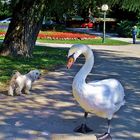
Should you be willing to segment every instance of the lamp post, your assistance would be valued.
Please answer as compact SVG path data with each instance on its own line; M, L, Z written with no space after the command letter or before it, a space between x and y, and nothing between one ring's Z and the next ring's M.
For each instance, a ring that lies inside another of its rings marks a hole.
M107 4L103 4L101 8L101 9L104 13L103 24L103 38L102 43L105 43L105 27L106 23L105 25L106 20L105 22L106 18L106 13L108 9L108 5Z

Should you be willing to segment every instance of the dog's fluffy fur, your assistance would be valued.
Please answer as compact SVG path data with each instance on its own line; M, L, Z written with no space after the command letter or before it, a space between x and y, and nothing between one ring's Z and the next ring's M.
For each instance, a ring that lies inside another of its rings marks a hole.
M23 75L18 72L17 72L13 75L11 79L10 84L8 91L8 95L13 96L14 96L14 92L16 95L21 95L23 91L25 94L29 94L32 87L32 83L36 80L40 78L41 74L39 70L33 70L28 73L24 75Z

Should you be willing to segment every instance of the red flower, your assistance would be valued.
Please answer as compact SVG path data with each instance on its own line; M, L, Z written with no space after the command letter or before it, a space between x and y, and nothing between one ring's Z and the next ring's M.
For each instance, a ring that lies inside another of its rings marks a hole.
M38 38L45 39L82 39L80 40L85 39L93 39L94 37L94 39L98 37L94 35L82 34L78 33L66 32L42 32L38 34Z
M0 32L0 37L4 37L6 33L4 32Z
M47 31L49 32L41 32L38 34L38 38L43 39L54 39L52 40L56 39L60 39L69 40L69 39L73 40L78 39L82 40L87 39L94 39L98 37L94 35L92 35L79 33L65 32L59 32L51 31L53 32ZM0 36L4 37L6 33L4 32L0 32Z

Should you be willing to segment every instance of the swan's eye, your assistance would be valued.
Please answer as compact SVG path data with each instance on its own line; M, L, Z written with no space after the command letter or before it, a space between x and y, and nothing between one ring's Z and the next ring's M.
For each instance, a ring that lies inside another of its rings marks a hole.
M69 54L68 59L70 58L74 58L74 54L76 53L74 53L70 55Z

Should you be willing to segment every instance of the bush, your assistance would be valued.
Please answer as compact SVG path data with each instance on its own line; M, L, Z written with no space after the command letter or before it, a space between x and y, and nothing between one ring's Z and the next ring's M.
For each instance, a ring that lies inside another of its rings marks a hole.
M131 37L131 30L134 25L133 26L133 22L126 20L122 21L121 20L118 24L117 22L117 33L120 35L118 36L127 37Z
M65 25L61 24L53 24L49 25L45 24L43 25L42 25L41 29L42 31L53 30L61 30L65 28Z
M138 21L136 25L138 29L138 35L136 36L140 38L140 20L139 23Z
M117 32L119 36L126 37L132 37L132 32L131 34L132 28L135 24L136 25L138 29L138 34L137 34L139 38L140 36L140 31L139 33L140 26L140 22L134 22L126 20L123 21L119 21L121 22L117 23Z

